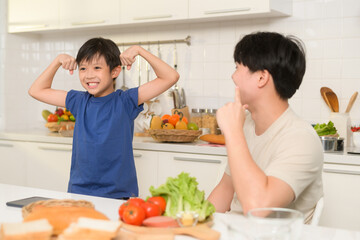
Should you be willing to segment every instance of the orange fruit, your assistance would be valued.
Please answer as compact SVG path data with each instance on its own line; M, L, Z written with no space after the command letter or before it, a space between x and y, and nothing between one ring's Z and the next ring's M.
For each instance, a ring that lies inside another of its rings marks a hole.
M180 129L187 130L187 125L185 121L181 120L177 122L175 128L176 129Z
M168 114L166 114L162 116L161 119L163 121L167 119L167 121L170 117L170 115Z
M174 115L171 115L168 121L170 123L174 126L176 126L176 123L180 120L180 116L176 114L172 114Z
M185 116L182 118L182 122L183 121L187 124L188 124L188 120Z

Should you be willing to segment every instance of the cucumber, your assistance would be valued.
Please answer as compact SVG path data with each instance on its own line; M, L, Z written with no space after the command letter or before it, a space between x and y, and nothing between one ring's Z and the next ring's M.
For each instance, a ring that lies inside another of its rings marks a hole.
M43 118L47 121L48 116L53 113L48 110L43 110L42 113Z

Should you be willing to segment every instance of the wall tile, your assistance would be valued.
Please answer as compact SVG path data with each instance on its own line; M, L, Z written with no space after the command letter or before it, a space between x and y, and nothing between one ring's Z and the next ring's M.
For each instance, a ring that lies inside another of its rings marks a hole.
M344 39L342 40L343 44L342 48L343 50L342 58L360 58L360 37L356 37L358 38L354 38Z
M343 18L343 32L342 37L346 38L347 37L360 37L360 29L359 25L360 21L360 16L352 18Z
M335 58L339 59L342 57L343 53L343 49L342 40L340 39L325 39L324 41L323 39L324 47L324 56L323 54L324 59L331 59ZM346 46L345 44L344 47Z
M343 13L342 9L343 7L343 0L334 0L330 1L324 1L323 6L324 4L324 17L327 18L337 18L342 17Z
M359 17L360 13L360 1L356 0L343 0L343 16L346 17Z

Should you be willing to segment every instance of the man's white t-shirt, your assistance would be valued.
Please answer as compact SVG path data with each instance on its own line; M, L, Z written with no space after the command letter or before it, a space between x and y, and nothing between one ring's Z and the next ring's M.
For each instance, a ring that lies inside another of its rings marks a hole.
M250 113L247 114L244 126L244 132L246 139L252 158L267 176L272 176L282 180L291 187L295 194L295 200L287 207L293 209L303 212L305 216L305 222L312 217L313 210L317 202L323 195L322 175L323 161L323 155L322 146L318 136L312 126L307 122L298 117L290 107L260 136L255 135L255 125ZM241 205L235 193L231 206L231 211L242 211ZM230 176L230 172L229 165L227 165L225 172Z

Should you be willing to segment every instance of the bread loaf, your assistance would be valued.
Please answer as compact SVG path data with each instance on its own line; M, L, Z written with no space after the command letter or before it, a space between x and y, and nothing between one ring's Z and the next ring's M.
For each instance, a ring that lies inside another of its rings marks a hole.
M15 223L6 223L2 224L1 228L0 239L5 240L50 240L52 233L53 228L46 219L40 219L34 221Z
M60 236L59 234L58 240L76 240L80 239L93 240L99 240L97 239L106 240L110 240L116 237L117 234L121 225L121 221L114 221L94 219L88 218L80 217L76 223L72 223L67 229L66 228Z
M203 135L199 137L201 140L206 141L211 143L220 144L224 145L225 144L225 140L224 135L207 134L205 135Z
M67 228L71 223L77 222L79 217L84 217L98 219L108 220L108 218L103 214L99 212L92 208L74 206L76 207L62 206L46 206L38 205L32 209L32 210L22 221L26 222L46 218L53 227L53 235L57 235L63 232L63 230Z

